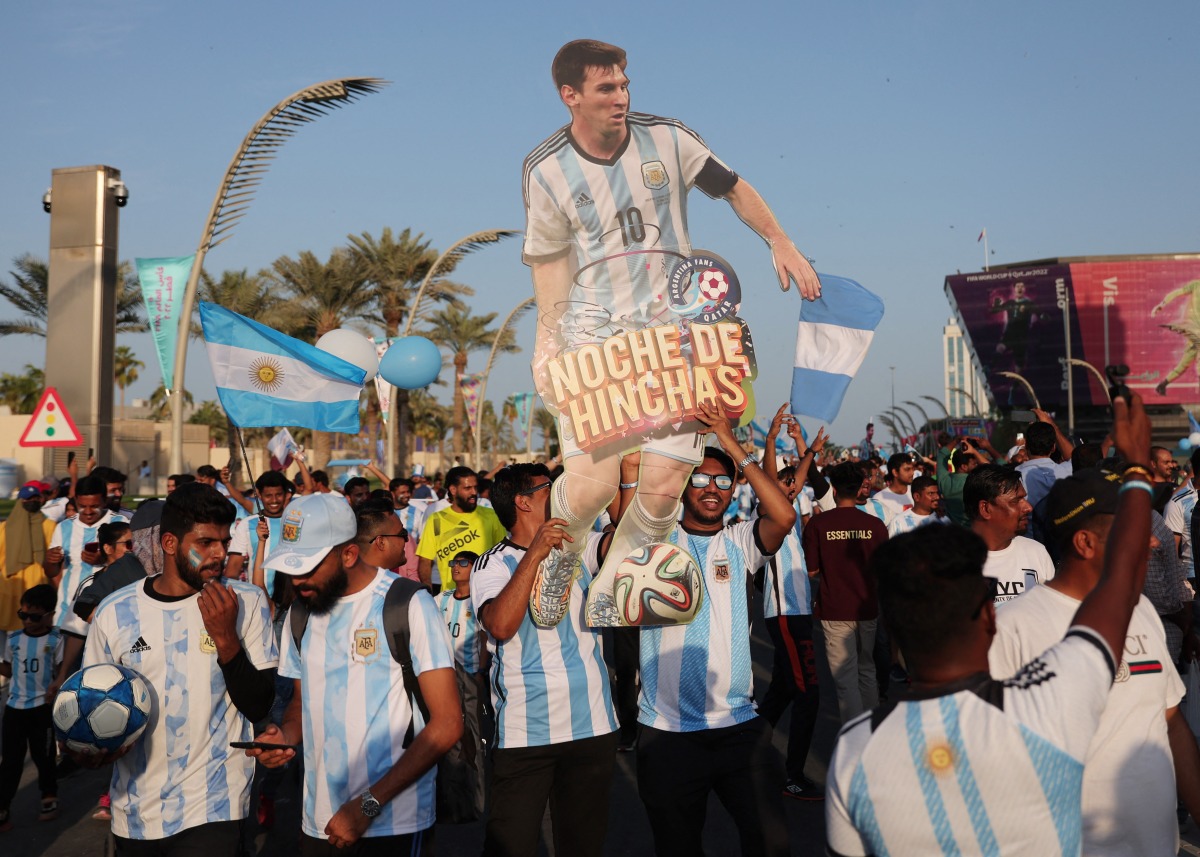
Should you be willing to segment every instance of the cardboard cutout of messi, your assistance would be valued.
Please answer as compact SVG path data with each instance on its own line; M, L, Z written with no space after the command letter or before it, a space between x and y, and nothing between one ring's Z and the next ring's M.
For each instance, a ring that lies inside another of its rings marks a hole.
M534 148L522 167L526 222L523 259L531 268L539 321L533 364L535 386L558 423L565 472L552 486L551 513L566 522L563 542L540 567L530 600L531 615L540 626L552 626L564 616L588 530L617 494L623 453L639 449L641 463L632 499L622 513L600 571L589 587L589 621L594 625L656 625L688 622L703 595L695 561L646 547L664 544L675 527L677 505L693 468L703 457L707 428L695 419L702 402L718 402L724 413L739 422L753 416L752 382L756 373L753 344L738 313L743 288L731 266L715 254L693 249L687 230L687 201L692 187L730 203L737 216L767 242L782 289L794 281L804 298L820 294L820 281L755 190L715 156L700 136L678 120L630 111L624 50L582 39L561 48L551 70L571 121ZM617 568L632 556L630 586L643 594L626 611L595 603L612 597ZM673 605L667 610L643 609L649 603Z

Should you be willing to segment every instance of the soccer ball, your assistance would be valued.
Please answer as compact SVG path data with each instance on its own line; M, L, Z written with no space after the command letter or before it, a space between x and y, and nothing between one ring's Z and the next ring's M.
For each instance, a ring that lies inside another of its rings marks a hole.
M720 301L728 295L730 287L729 282L724 272L716 268L708 268L698 273L697 283L700 294L707 300L715 303Z
M688 553L669 543L658 542L646 545L634 551L619 564L615 574L613 592L621 624L633 626L683 625L691 622L702 602L704 585L699 568Z
M146 727L152 706L152 700L148 682L137 671L115 664L96 664L76 672L65 681L54 700L52 718L56 733L69 750L87 753L104 753L115 752L137 741Z

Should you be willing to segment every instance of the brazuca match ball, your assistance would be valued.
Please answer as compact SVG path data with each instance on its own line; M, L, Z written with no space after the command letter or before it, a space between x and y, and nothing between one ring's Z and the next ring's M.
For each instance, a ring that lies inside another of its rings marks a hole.
M699 273L697 280L698 289L705 299L714 302L719 302L728 295L730 286L727 278L723 271L715 268L708 268Z
M56 733L70 750L88 753L102 753L115 752L137 741L145 729L153 705L148 682L137 671L115 664L95 664L73 674L62 685L53 703L52 718Z
M657 626L685 624L692 621L702 602L704 585L699 568L688 553L669 543L660 542L646 545L634 551L620 563L615 573L613 591L617 610L622 624L633 626Z

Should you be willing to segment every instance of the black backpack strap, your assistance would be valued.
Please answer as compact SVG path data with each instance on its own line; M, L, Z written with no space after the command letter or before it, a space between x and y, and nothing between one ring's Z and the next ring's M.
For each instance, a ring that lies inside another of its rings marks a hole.
M288 620L293 641L298 654L300 653L302 639L307 626L309 616L307 608L301 599L295 598L289 609Z
M404 685L413 709L420 711L424 722L428 723L429 713L413 668L410 649L409 605L414 595L425 588L415 581L400 576L390 587L385 597L383 612L383 626L392 657L401 667ZM401 747L407 748L415 737L413 722L411 719Z

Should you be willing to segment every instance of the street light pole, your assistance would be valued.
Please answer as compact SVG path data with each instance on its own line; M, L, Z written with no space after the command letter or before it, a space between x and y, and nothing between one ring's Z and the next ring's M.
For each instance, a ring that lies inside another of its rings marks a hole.
M264 114L245 137L229 164L217 192L204 227L181 302L170 399L171 415L169 473L183 473L183 409L187 352L197 288L206 253L231 236L233 226L245 215L257 187L278 150L302 125L379 90L389 82L376 78L347 78L326 81L306 88L289 96Z
M420 313L420 307L426 291L436 274L448 260L455 266L465 256L477 249L520 234L518 230L494 229L477 232L461 238L440 255L429 269L414 297L402 335L406 337L410 335L413 323ZM403 410L399 401L402 396L406 405L409 391L396 389L390 398L387 425L387 443L386 466L388 474L396 475L396 439L400 431L398 423Z
M497 351L505 332L509 326L535 304L535 298L530 297L518 305L511 311L497 331L491 348L486 366L481 379L478 398L476 404L477 411L475 423L474 464L477 470L482 469L482 410L486 395L487 384Z

